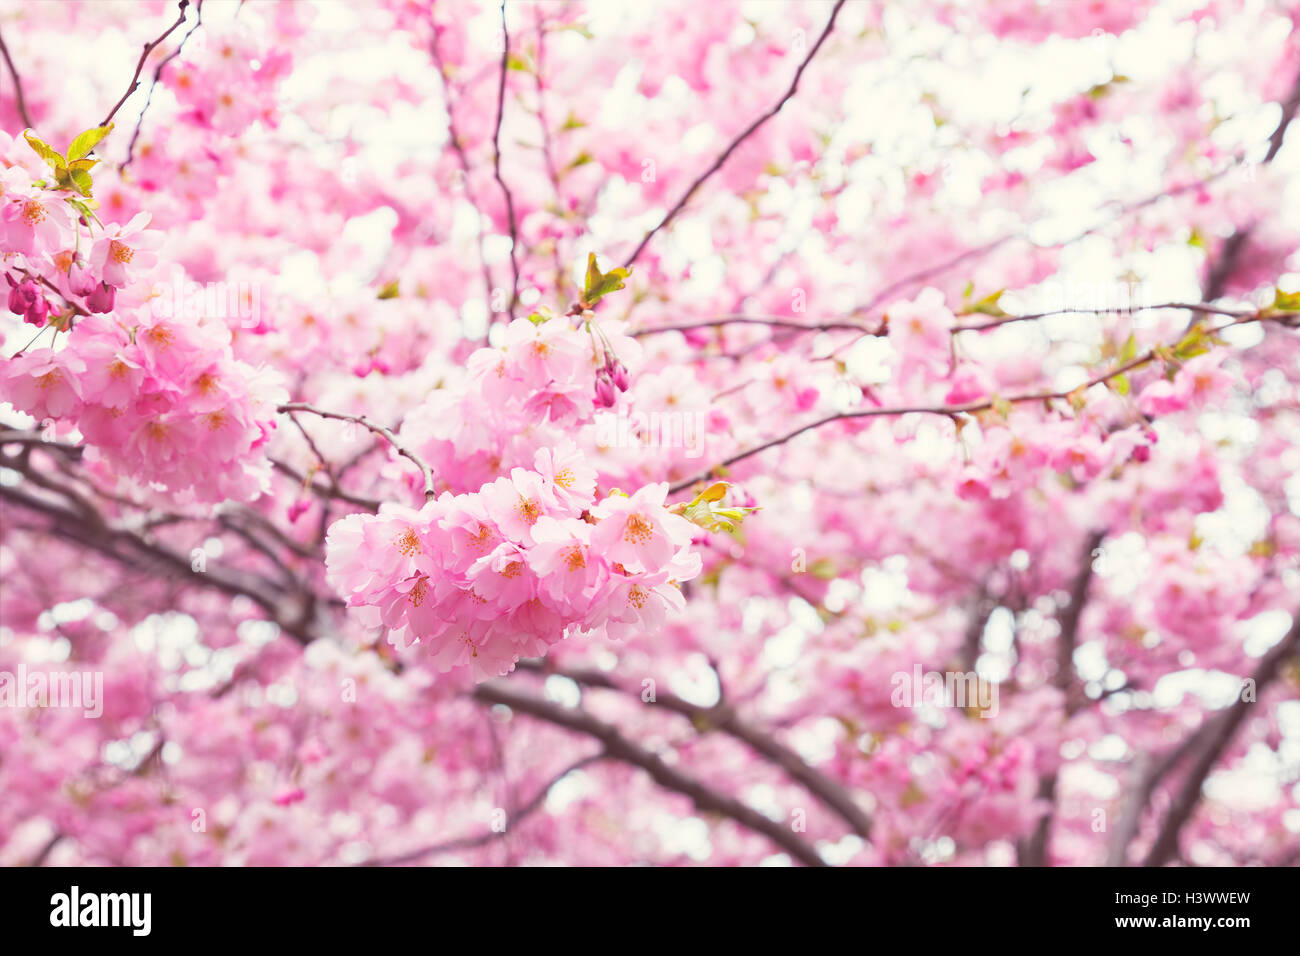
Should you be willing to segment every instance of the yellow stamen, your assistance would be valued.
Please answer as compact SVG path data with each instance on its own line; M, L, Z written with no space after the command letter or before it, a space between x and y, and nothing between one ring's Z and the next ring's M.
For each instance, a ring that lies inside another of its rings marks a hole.
M653 529L650 523L640 514L632 514L627 519L625 528L624 541L635 544L645 544L652 538Z

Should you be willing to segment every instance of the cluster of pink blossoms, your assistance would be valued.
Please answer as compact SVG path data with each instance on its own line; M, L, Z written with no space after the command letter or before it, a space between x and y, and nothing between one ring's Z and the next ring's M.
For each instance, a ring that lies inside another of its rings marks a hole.
M406 417L401 434L453 490L474 490L509 468L531 464L537 450L558 445L568 435L592 421L597 406L608 407L615 401L615 389L624 390L629 382L626 364L638 360L641 348L635 339L620 333L605 333L593 324L575 329L565 318L555 317L537 323L521 318L508 325L502 348L481 348L468 357L469 380L463 388L439 390Z
M149 213L136 214L126 225L90 223L77 207L74 192L42 187L25 166L27 145L0 135L0 251L4 256L9 310L34 326L54 325L52 346L34 348L40 337L11 358L0 360L0 398L39 420L76 428L90 445L90 456L173 493L203 501L256 498L268 485L271 470L264 456L251 454L265 443L274 427L275 405L287 397L275 379L234 358L229 328L222 321L169 321L150 308L163 233L149 228Z
M0 366L0 395L37 419L73 422L91 446L91 451L119 469L166 487L172 494L187 491L198 501L250 500L266 489L270 475L266 457L251 453L265 443L274 427L275 404L286 397L276 380L233 358L226 326L215 323L170 322L149 317L127 326L120 317L90 316L79 321L65 348L28 350Z
M569 632L619 639L658 630L669 611L685 606L679 584L699 574L701 558L690 550L694 525L665 508L667 484L648 485L630 496L616 491L595 502L595 474L572 444L538 450L532 470L517 468L470 494L445 493L418 510L387 504L379 515L354 514L334 524L327 535L326 560L329 580L370 627L386 627L395 646L419 643L440 672L467 666L478 681L509 673L520 658L541 656Z

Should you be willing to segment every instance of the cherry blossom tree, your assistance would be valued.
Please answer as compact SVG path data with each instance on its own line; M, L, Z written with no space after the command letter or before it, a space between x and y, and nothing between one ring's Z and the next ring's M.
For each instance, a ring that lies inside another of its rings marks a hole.
M825 0L804 2L337 0L61 1L0 8L0 247L9 306L0 322L0 864L1125 865L1295 863L1300 851L1300 136L1300 5L1293 0Z

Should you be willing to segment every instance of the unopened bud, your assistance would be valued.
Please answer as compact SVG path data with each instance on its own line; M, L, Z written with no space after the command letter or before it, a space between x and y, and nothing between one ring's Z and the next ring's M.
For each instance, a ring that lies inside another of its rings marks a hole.
M115 288L103 282L86 298L86 305L89 311L96 313L108 313L113 310L115 299Z

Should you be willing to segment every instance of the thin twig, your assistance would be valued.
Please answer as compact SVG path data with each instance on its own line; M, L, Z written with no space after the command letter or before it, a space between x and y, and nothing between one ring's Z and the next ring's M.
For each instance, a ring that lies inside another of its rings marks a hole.
M491 830L446 841L421 848L396 856L372 859L364 862L360 866L391 866L412 863L430 856L450 852L480 848L506 836L518 823L542 807L551 790L571 773L606 758L606 754L602 751L583 758L568 766L540 788L536 795L507 818L505 828L499 831Z
M865 418L899 416L909 414L929 414L954 417L990 409L1001 403L1014 404L1027 402L1060 400L1124 374L1157 358L1157 349L1153 349L1135 358L1068 390L1040 391L987 399L958 405L914 406L868 409L830 414L801 426L782 435L730 456L699 475L671 486L669 490L670 494L684 490L701 481L709 480L719 468L724 468L774 447L781 445L806 432L837 421ZM1258 313L1235 320L1209 332L1213 334L1229 326L1262 320L1263 314Z
M174 51L160 61L154 72L146 101L139 115L128 146L126 159L121 165L120 169L124 171L133 161L135 147L142 128L144 118L151 104L154 93L165 67L182 52L188 39L202 25L202 6L203 0L197 0L196 7L196 21L184 35Z
M493 137L494 159L493 168L494 176L503 193L506 205L511 242L510 253L513 281L511 296L507 310L511 320L515 318L515 305L518 299L518 290L520 273L517 258L518 232L513 197L501 174L501 153L499 138L503 119L506 83L509 66L510 49L509 38L506 23L506 2L502 0L500 10L503 50L500 71L496 119Z
M160 44L185 21L187 8L191 0L179 0L179 15L177 20L161 35L156 39L143 45L142 53L138 61L130 84L127 90L101 122L99 126L107 126L124 103L138 89L140 74L149 55Z
M454 105L451 95L451 86L447 70L438 49L439 30L430 12L429 21L432 37L430 43L430 54L442 80L448 124L448 143L456 156L464 178L465 193L471 205L478 209L478 204L470 183L471 174L469 161L456 126ZM490 317L493 294L493 281L486 257L481 213L477 218L476 239L480 264L485 286L485 304ZM485 333L485 346L490 341ZM489 333L491 325L490 319L487 324Z
M424 479L426 500L436 496L434 477L430 466L404 445L390 429L369 421L364 415L354 415L324 410L308 403L294 402L277 406L277 411L286 414L300 411L314 414L320 417L357 424L384 438L398 454L406 458L419 468Z
M791 84L780 100L770 109L756 119L733 140L704 173L696 179L656 226L649 231L624 263L625 269L635 262L657 233L667 226L682 210L698 189L715 173L722 167L739 146L769 120L777 114L796 93L803 73L833 29L835 21L845 0L837 0L825 26L819 37L797 69Z
M7 66L15 87L15 101L20 116L26 128L31 129L34 124L27 107L20 77L2 36L0 36L0 51Z

